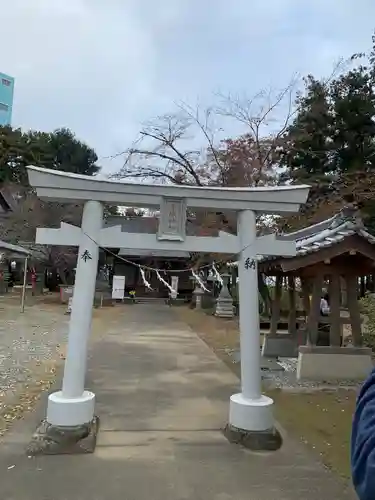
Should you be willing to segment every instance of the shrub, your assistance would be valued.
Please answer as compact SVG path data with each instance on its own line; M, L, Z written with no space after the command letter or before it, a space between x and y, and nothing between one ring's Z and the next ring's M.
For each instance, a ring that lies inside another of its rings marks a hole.
M359 302L362 313L367 317L365 323L363 331L363 343L374 351L375 351L375 298L374 294L368 293L365 297L361 298Z

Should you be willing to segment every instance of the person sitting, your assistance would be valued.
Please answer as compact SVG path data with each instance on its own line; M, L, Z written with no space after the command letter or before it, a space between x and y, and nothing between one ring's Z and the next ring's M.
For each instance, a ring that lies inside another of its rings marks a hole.
M330 309L328 301L328 296L327 294L323 296L322 297L320 303L320 312L322 316L328 316L330 312Z
M318 330L317 345L322 346L330 346L330 326L329 322L322 321L318 322ZM320 317L328 317L330 313L330 309L328 301L328 294L321 297L320 304Z

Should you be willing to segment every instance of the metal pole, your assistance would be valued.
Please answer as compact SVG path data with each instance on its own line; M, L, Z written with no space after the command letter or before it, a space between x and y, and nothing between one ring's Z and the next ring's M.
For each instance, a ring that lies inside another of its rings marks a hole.
M21 298L21 313L24 313L25 305L26 283L27 285L27 273L28 257L25 258L24 267L24 274L22 291Z

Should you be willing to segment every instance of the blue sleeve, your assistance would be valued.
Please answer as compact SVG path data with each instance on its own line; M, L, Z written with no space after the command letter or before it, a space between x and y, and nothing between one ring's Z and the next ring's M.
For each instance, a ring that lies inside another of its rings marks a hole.
M375 369L364 384L360 391L357 401L352 430L351 447L351 463L353 483L360 500L375 500Z

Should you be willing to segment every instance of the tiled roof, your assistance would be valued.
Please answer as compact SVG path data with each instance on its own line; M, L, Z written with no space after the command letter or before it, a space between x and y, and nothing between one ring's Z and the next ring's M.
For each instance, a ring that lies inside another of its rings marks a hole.
M5 252L9 252L15 255L21 255L25 257L31 255L31 251L20 246L11 244L0 240L0 253Z
M357 234L371 244L375 244L375 237L368 232L365 227L357 209L351 206L344 208L336 215L328 219L316 224L291 233L282 233L277 235L277 240L296 241L296 256L304 256L333 246L341 242L346 238ZM258 256L258 262L263 262L275 260L279 258L271 255ZM284 259L289 258L295 258L285 256ZM238 265L236 262L231 265Z
M10 202L9 203L8 198L6 195L5 190L1 189L0 190L0 213L4 214L9 212L12 211L12 206Z
M12 211L16 208L19 195L16 185L10 186L6 186L2 185L0 188L0 204L4 212Z
M295 232L278 235L278 239L296 241L297 252L297 256L303 256L332 246L342 241L346 238L356 234L363 238L371 244L375 244L375 237L370 234L364 226L358 210L353 207L345 207L337 214L329 219Z
M339 213L328 219L308 227L299 230L292 233L282 233L276 237L281 240L296 241L297 252L296 256L299 257L333 246L347 238L356 234L373 245L375 244L375 238L366 230L358 210L353 205L342 209ZM264 255L260 260L265 261L274 257ZM288 259L293 257L284 257Z

